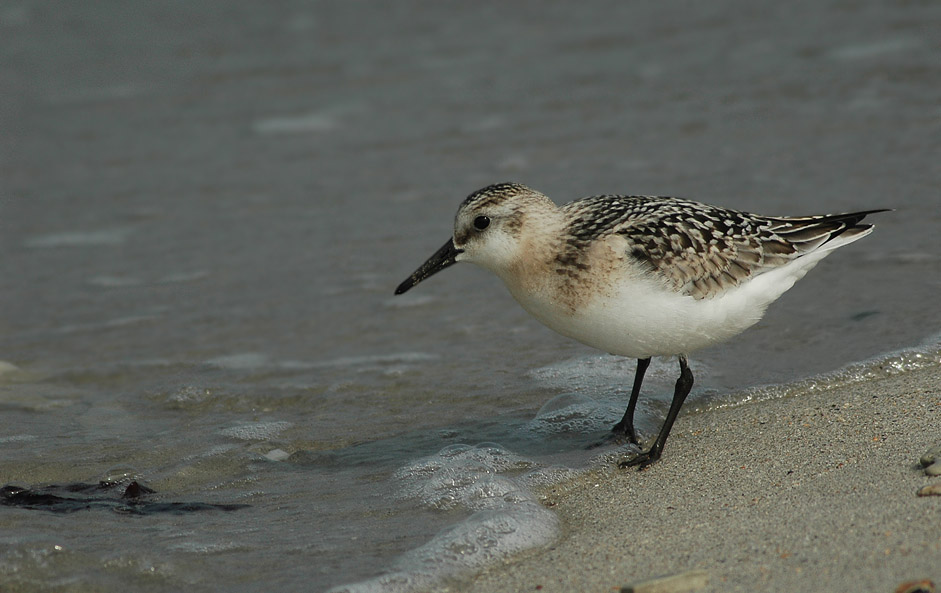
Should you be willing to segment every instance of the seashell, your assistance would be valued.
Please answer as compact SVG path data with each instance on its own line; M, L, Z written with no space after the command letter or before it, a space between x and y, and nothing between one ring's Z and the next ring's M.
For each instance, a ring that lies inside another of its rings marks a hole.
M925 579L925 580L905 582L899 585L895 591L895 593L935 593L936 589L934 583L930 580Z
M923 487L917 491L917 496L941 496L941 483L935 483Z
M621 593L688 593L705 587L709 580L709 573L700 569L679 574L654 578L620 588Z

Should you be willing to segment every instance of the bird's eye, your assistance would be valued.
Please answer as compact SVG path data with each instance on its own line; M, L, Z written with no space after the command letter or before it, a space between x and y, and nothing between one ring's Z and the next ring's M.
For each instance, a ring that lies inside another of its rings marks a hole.
M473 224L475 229L479 231L485 230L489 225L491 221L489 217L485 216L477 216L474 220Z

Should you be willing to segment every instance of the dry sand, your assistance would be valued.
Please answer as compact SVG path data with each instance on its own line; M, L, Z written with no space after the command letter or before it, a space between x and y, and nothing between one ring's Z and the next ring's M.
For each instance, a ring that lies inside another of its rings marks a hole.
M710 583L698 592L788 592L859 591L892 592L904 581L929 578L941 585L941 496L916 496L920 487L941 482L941 477L928 477L918 463L926 449L941 442L941 368L932 367L843 387L680 417L660 462L644 471L603 469L546 492L546 503L558 511L564 528L560 538L551 548L529 552L496 566L451 590L479 592L612 592L637 581L694 570L708 571Z

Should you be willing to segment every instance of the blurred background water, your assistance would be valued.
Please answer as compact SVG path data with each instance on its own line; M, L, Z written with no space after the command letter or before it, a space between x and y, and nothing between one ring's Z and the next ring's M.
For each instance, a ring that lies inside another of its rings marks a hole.
M0 506L0 581L11 590L106 591L221 590L403 590L432 586L517 550L551 541L558 526L533 491L590 461L584 446L599 437L622 413L635 365L551 334L520 310L494 276L460 265L399 298L391 290L449 236L454 209L468 193L491 182L519 180L562 202L597 193L668 194L765 214L795 215L885 207L874 234L825 260L738 340L694 355L693 410L746 399L757 385L785 385L859 361L874 360L821 380L857 380L922 359L891 354L907 347L936 360L941 272L941 4L934 2L595 2L581 5L340 2L12 2L0 8L0 369L0 483L28 487L136 479L155 489L154 501L249 505L235 510L136 514L95 507L70 513ZM673 361L656 361L640 412L641 432L654 434L676 375Z

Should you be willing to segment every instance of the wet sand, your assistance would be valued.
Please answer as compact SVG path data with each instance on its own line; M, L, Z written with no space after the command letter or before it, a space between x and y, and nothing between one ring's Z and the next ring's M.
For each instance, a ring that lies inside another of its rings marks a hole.
M551 548L528 553L493 567L459 589L478 593L514 591L618 591L624 586L659 576L697 570L709 573L709 585L695 590L706 592L746 592L893 591L904 581L929 578L941 584L941 496L916 496L922 486L941 482L941 477L927 477L918 460L928 448L941 442L941 369L932 367L843 387L679 417L661 462L641 472L604 468L545 493L545 502L560 513L564 533Z

